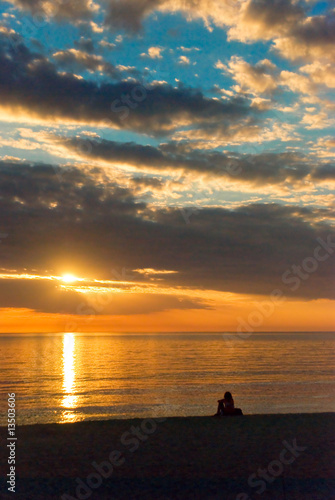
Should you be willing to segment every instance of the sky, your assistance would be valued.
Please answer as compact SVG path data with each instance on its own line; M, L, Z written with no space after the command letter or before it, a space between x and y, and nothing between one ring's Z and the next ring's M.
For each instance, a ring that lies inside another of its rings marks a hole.
M334 331L335 232L334 228L335 126L335 4L306 0L8 0L0 8L0 332L106 332L229 331L243 338L257 331Z

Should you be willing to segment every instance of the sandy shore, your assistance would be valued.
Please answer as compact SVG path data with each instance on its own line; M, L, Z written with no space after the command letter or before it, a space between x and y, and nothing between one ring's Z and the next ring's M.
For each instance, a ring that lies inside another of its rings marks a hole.
M111 500L116 499L189 499L208 499L247 500L251 499L296 500L335 500L335 413L318 414L260 415L216 419L211 417L169 418L163 421L158 419L95 421L70 424L57 424L22 426L17 429L16 462L16 494L7 491L6 474L10 471L7 463L8 449L3 438L1 449L1 498L18 500L81 499ZM1 436L7 438L6 429L1 428Z

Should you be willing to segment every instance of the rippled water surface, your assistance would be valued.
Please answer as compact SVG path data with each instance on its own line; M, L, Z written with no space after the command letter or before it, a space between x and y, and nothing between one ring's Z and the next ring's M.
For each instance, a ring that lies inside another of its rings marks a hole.
M254 334L244 341L225 334L200 334L118 335L69 333L65 334L8 335L0 333L1 408L6 409L7 392L16 392L17 420L18 424L42 422L67 422L90 419L185 415L210 415L216 411L216 402L227 389L232 392L237 406L242 408L245 413L286 413L335 411L335 379L334 374L335 333L300 333ZM1 425L7 423L2 410Z

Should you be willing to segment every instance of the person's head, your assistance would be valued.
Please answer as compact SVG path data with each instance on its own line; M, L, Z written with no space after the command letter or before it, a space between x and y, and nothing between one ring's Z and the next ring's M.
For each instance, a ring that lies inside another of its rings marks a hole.
M234 398L232 398L232 394L231 393L227 391L226 393L225 391L224 398L225 399L229 401L230 401Z

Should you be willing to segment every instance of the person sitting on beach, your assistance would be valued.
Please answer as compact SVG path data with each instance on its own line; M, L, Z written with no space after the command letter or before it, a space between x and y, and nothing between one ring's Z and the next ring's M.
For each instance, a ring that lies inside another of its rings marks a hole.
M217 416L226 415L230 415L235 413L234 401L231 393L227 391L224 395L224 399L218 400L218 406L217 413L214 415Z

